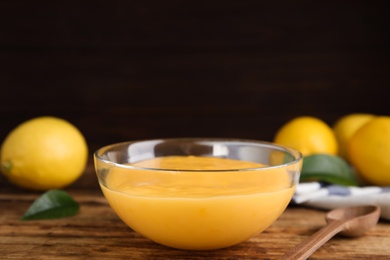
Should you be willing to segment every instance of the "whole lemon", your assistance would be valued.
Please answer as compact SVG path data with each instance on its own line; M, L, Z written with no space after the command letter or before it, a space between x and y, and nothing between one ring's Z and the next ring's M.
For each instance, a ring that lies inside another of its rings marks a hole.
M390 116L379 116L374 118L360 128L352 137L349 142L348 150L351 163L356 169L359 175L370 184L382 186L386 186L390 185Z
M31 119L21 124L11 131L5 139L1 147L1 166L2 172L10 182L20 187L33 190L47 190L51 189L62 188L72 183L81 176L86 166L88 158L88 148L84 137L80 131L73 125L64 119L48 116Z
M338 144L339 149L338 152L339 156L349 161L348 150L348 144L351 138L355 133L358 129L375 117L373 114L361 113L355 113L349 114L344 116L337 120L333 126L333 128Z
M285 124L278 130L274 139L274 143L284 145L299 150L303 156L307 156L313 154L323 153L332 155L336 155L338 150L338 145L333 131L331 127L319 118L308 116L302 116L295 118Z

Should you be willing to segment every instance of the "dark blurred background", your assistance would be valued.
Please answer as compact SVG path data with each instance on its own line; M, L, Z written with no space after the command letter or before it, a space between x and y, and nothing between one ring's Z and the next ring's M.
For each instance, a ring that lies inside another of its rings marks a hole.
M92 150L110 143L138 139L172 137L224 137L257 139L271 141L278 128L293 117L304 115L316 116L330 124L346 113L363 112L390 115L389 89L390 75L389 14L386 1L318 1L308 0L286 1L133 1L129 0L103 1L36 1L2 0L0 4L0 141L18 124L33 117L44 115L58 116L71 121L84 133Z

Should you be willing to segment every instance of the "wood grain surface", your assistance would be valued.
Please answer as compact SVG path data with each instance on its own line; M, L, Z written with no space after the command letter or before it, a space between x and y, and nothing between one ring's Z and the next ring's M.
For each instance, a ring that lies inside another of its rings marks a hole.
M1 178L2 189L0 193L0 259L7 259L278 259L289 249L296 245L325 225L325 212L317 210L293 206L290 205L280 218L264 232L245 242L229 248L210 251L189 251L172 249L155 243L134 232L123 223L110 208L100 190L91 163L83 175L74 185L66 189L81 206L80 212L75 216L62 219L38 221L20 221L19 219L39 193L19 190ZM379 224L362 237L350 239L337 235L312 255L311 259L389 259L390 253L390 222L381 220Z

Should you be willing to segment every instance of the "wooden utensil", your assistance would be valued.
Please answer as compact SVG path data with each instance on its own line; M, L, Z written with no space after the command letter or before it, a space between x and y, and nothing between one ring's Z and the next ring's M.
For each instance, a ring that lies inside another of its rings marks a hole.
M299 260L306 259L321 246L331 238L338 233L340 233L345 236L354 237L360 236L376 225L380 216L380 208L377 206L358 206L354 207L349 207L334 209L326 214L326 220L328 224L313 235L302 242L293 248L280 259Z

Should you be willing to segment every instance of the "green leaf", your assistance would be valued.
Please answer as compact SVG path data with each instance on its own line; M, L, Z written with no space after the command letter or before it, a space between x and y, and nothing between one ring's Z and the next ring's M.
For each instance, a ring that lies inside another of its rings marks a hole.
M358 182L354 173L349 165L345 160L338 156L335 156L323 154L316 154L314 155L306 156L303 160L302 170L300 180L302 181L309 180L313 180L324 181L329 183L350 186L357 186Z
M66 192L62 190L49 190L36 199L31 205L22 217L21 220L28 220L51 219L62 218L72 216L78 213L79 209L79 204Z

